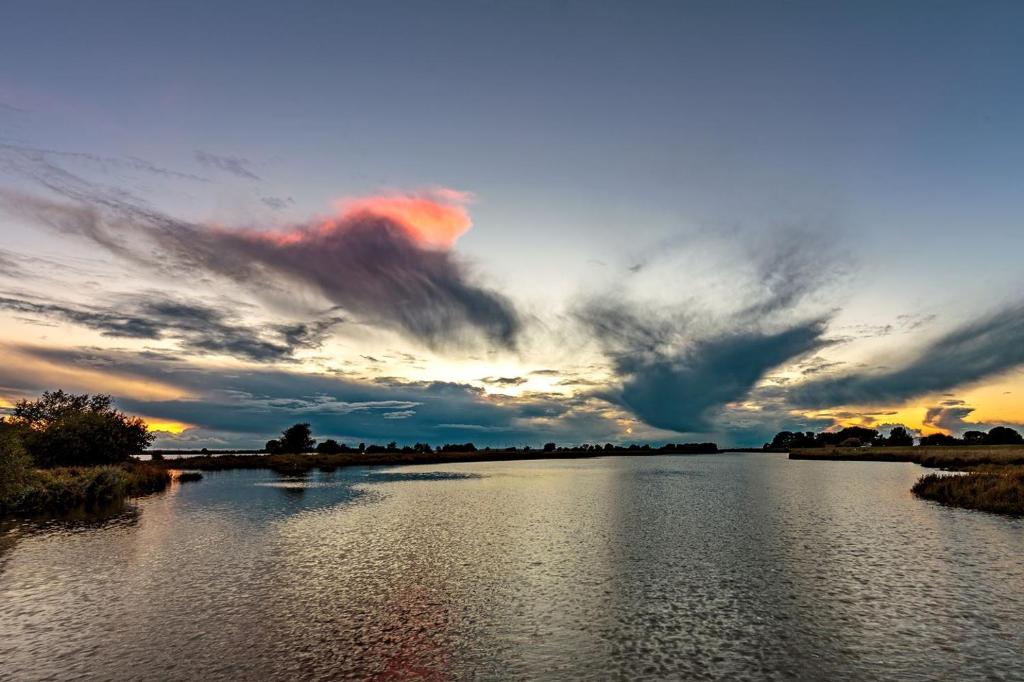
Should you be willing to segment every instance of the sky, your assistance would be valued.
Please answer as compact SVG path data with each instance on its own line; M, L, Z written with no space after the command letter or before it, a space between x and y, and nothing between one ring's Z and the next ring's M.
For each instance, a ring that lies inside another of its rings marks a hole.
M503 445L705 441L757 447L777 431L902 424L922 434L1024 424L1024 204L1024 89L1024 5L1014 2L301 2L41 2L8 3L0 37L0 410L50 389L110 393L121 408L148 421L161 447L254 447L294 422L310 422L316 435L345 441Z

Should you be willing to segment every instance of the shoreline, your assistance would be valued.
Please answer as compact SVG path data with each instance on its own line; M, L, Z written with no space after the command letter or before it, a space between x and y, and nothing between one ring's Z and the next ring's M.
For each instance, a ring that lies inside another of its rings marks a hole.
M965 472L960 477L931 473L921 476L910 490L915 496L947 506L1012 516L1024 516L1024 445L962 446L924 446L794 449L788 457L793 460L886 462L907 462L930 468Z
M846 461L887 462L908 462L931 468L963 469L981 465L1024 465L1024 445L958 445L956 446L839 447L827 448L796 448L790 451L788 459L797 460Z
M383 466L424 465L458 463L585 459L612 456L639 457L652 457L666 455L707 455L720 454L727 451L716 449L694 447L688 448L607 451L603 450L519 451L478 450L474 452L391 453L349 453L327 454L314 452L295 454L240 454L204 455L152 461L152 464L168 469L211 471L239 469L269 469L282 473L302 473L317 469L331 470L352 466Z

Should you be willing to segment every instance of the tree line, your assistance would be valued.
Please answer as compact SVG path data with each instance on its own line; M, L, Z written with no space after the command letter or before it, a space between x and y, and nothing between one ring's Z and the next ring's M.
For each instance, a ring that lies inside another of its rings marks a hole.
M462 453L482 451L515 452L536 452L531 446L496 448L479 448L473 443L447 443L436 447L424 442L418 442L412 445L399 446L394 440L384 445L360 443L356 446L350 446L329 438L318 443L313 437L311 425L307 423L299 423L286 428L279 437L266 442L264 449L268 454L294 454L315 452L322 454L339 454L343 453L362 454L401 453ZM660 447L643 444L618 445L610 443L600 444L585 443L577 446L560 446L553 442L548 442L541 448L541 452L673 452L714 453L719 451L716 443L668 443Z
M875 446L913 446L915 441L913 434L903 426L896 426L891 429L888 436L882 435L878 430L864 427L854 426L835 431L816 432L782 431L776 434L771 442L764 444L763 448L786 450L798 448L844 447ZM917 442L922 446L987 445L1008 445L1024 443L1024 437L1014 429L1003 426L996 426L988 431L972 430L967 431L959 438L951 435L938 433L920 437Z

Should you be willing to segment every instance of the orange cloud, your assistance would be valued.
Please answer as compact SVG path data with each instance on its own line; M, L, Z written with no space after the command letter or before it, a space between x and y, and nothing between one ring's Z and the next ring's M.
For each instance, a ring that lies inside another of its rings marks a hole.
M452 247L457 239L470 228L472 223L465 206L472 199L470 194L446 188L441 188L414 194L386 194L338 201L337 207L340 213L339 221L343 223L367 214L388 219L404 230L416 242L423 247L447 249Z

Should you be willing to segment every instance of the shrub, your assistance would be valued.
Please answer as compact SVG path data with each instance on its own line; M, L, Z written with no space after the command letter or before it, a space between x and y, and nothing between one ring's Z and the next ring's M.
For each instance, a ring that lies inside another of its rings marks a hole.
M11 429L2 429L0 433L0 509L16 506L18 500L23 493L30 477L32 461L30 457L22 445L16 432Z
M145 423L137 417L130 417L112 407L111 398L107 395L74 395L59 391L47 392L37 401L20 401L14 408L11 423L20 435L22 443L36 464L41 467L102 465L127 461L133 455L140 453L152 443L153 437Z

